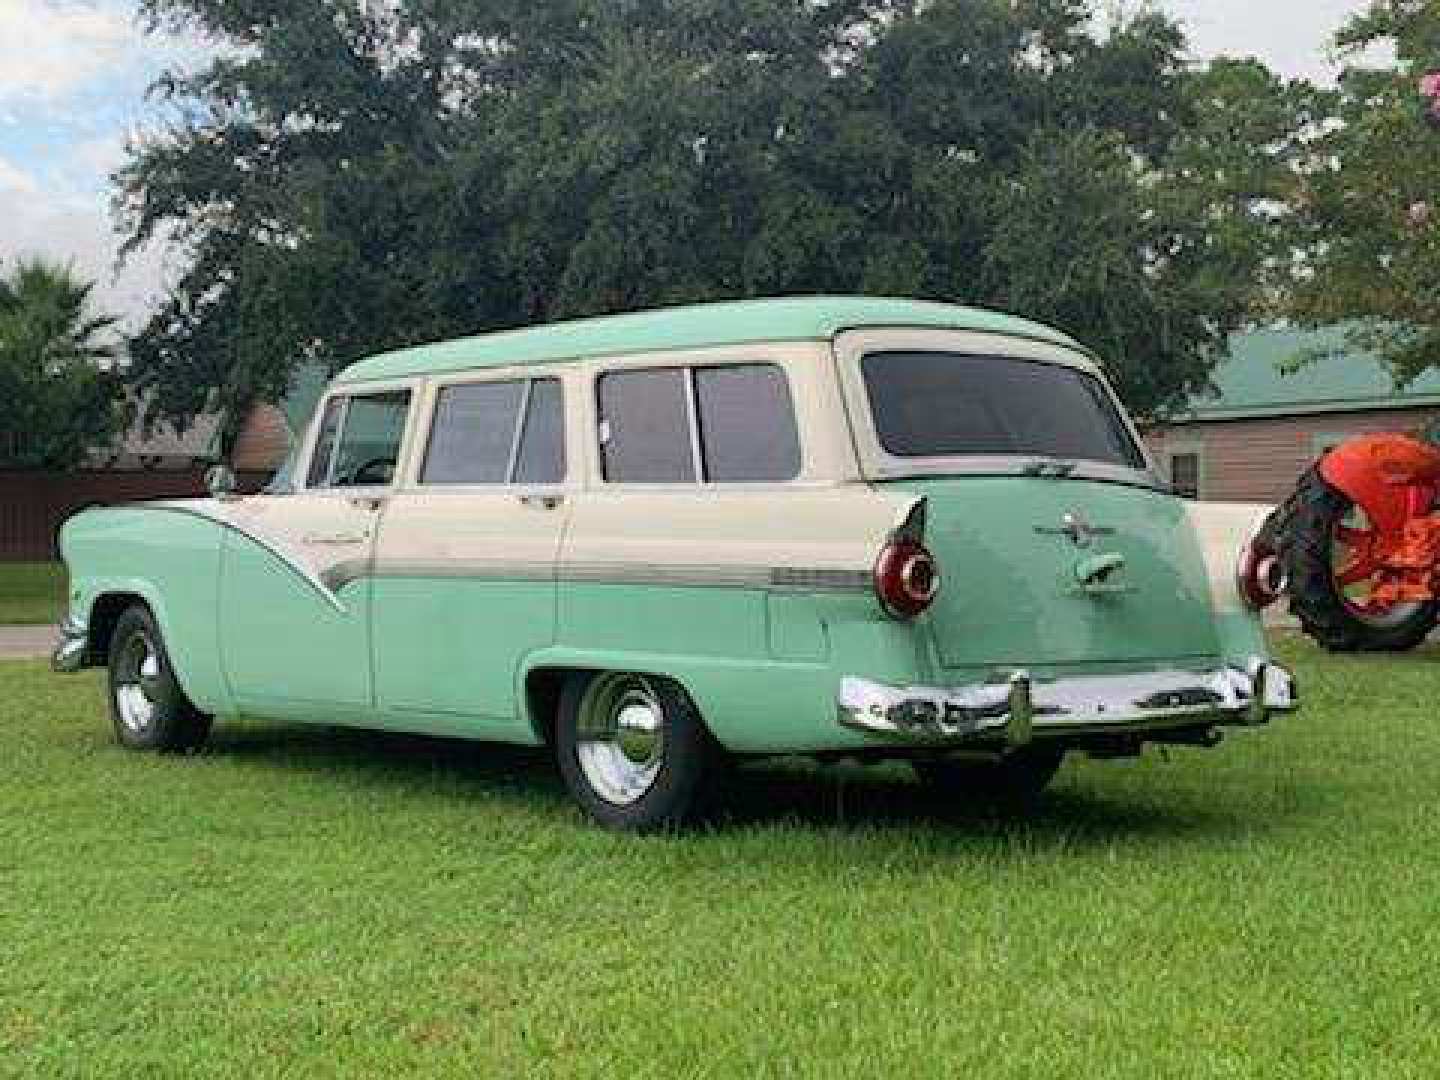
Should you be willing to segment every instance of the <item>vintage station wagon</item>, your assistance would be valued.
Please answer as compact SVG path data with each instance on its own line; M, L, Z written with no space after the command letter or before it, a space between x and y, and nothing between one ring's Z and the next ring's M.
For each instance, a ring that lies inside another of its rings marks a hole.
M817 296L677 308L500 333L375 356L344 371L327 391L283 490L86 511L68 522L61 541L74 588L55 667L108 665L112 718L124 746L167 751L197 748L215 718L246 716L355 725L552 747L572 794L601 823L630 830L672 827L700 811L732 758L784 754L908 760L924 780L992 798L1038 793L1071 749L1106 758L1138 754L1146 743L1213 746L1223 725L1257 725L1294 705L1290 674L1268 659L1257 611L1281 588L1274 562L1247 547L1257 509L1187 503L1169 492L1091 354L1061 333L1034 323L962 307L889 299Z

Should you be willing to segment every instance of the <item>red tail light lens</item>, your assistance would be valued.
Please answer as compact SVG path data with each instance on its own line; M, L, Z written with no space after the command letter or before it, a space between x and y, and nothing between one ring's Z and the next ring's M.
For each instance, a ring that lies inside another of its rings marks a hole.
M1276 602L1284 593L1287 583L1284 568L1278 556L1249 543L1242 550L1237 571L1237 586L1244 603L1253 610L1260 610Z
M919 615L929 607L938 593L940 585L939 569L933 556L922 544L910 539L896 539L887 544L876 560L873 573L876 596L887 615L900 620L909 620Z

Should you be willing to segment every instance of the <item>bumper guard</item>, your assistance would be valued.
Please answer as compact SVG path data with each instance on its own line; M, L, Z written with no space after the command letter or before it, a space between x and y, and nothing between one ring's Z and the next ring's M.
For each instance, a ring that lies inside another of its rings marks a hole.
M87 665L89 655L88 628L72 616L67 616L60 628L60 639L51 654L51 667L55 672L72 673L78 671Z

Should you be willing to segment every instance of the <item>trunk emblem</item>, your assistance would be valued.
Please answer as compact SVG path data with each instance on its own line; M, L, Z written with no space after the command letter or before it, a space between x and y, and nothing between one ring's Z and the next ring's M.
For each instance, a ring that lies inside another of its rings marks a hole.
M1061 526L1057 528L1038 526L1033 527L1038 534L1068 537L1077 548L1088 548L1096 538L1112 536L1116 533L1113 528L1091 525L1079 512L1073 511L1065 514L1061 520Z

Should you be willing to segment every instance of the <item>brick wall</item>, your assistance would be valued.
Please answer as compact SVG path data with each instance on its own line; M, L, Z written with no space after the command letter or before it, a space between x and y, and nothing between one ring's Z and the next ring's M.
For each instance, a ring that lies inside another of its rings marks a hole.
M109 505L155 499L196 497L205 495L204 469L168 470L99 470L65 473L0 470L0 561L39 561L56 557L55 543L60 525L75 511L94 504ZM247 472L239 475L242 490L256 491L269 480L269 472Z
M1322 414L1267 419L1199 422L1150 431L1145 438L1164 468L1168 468L1171 454L1198 452L1201 460L1201 498L1206 500L1275 503L1284 498L1324 446L1362 433L1415 430L1440 416L1435 408Z
M239 433L232 459L236 471L260 471L273 472L283 462L289 451L291 436L286 416L277 406L262 404L253 410Z

